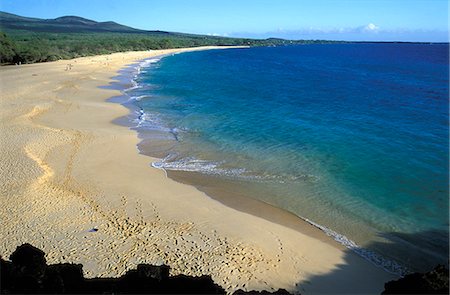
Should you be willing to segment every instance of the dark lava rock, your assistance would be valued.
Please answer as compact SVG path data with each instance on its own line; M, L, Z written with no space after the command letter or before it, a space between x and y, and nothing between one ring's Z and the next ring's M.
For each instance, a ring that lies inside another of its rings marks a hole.
M158 280L156 281L161 281L168 278L169 276L170 267L165 265L157 266L150 265L144 264L139 264L137 267L137 274L139 278L150 278Z
M449 294L449 269L442 265L438 265L435 269L429 272L425 273L415 273L407 275L400 279L395 281L391 281L385 284L385 289L382 294Z
M176 275L178 276L169 277L168 279L164 284L166 293L177 294L225 294L224 289L218 285L214 283L210 276L205 275L198 277L192 277L184 275Z
M46 269L44 278L43 283L43 292L46 293L79 293L82 291L82 287L84 283L83 273L81 264L73 264L65 263L63 264L59 264L49 265Z
M41 278L44 274L46 266L45 253L41 250L27 243L16 248L16 250L11 254L10 259L15 269L20 275L31 275L37 278Z
M0 259L0 271L1 275L0 290L2 294L72 294L186 294L225 294L224 289L213 282L210 276L193 277L182 275L169 277L170 267L165 265L157 266L142 264L138 265L137 269L129 271L119 278L98 278L88 279L84 278L81 264L73 264L67 263L50 265L46 265L45 253L29 244L25 244L18 247L10 257L11 262Z
M9 287L12 293L34 293L42 291L42 283L45 273L46 266L45 253L39 249L29 244L24 244L18 247L17 247L10 257L12 263L2 262L2 278L6 277L8 278L4 280L2 279L2 291L3 293L4 284ZM7 267L3 270L3 266Z

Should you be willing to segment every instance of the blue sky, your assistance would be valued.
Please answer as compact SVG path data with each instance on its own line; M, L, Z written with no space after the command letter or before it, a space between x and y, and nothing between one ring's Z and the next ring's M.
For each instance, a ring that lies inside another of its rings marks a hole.
M75 15L99 21L113 21L141 29L174 31L191 33L260 38L275 37L294 39L324 39L347 40L388 41L448 41L448 0L0 0L0 10L26 16L45 18L53 18L65 15Z

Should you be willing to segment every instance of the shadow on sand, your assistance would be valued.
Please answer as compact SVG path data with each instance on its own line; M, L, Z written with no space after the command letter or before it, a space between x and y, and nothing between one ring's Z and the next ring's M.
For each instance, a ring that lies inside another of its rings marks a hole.
M390 257L400 257L399 263L407 267L408 273L415 272L425 273L430 271L426 275L415 273L413 277L407 276L401 279L401 275L390 273L386 271L380 271L380 267L373 267L368 270L366 261L351 250L346 250L343 263L339 265L331 272L321 275L311 277L304 281L298 283L297 292L311 294L328 294L332 293L351 294L380 294L385 288L385 283L394 280L400 280L386 290L388 294L448 294L449 237L446 231L427 231L413 234L399 233L387 233L382 235L388 242L375 242L367 246L367 248L380 253L388 253ZM431 271L439 264L445 266L442 271L445 275L436 275Z

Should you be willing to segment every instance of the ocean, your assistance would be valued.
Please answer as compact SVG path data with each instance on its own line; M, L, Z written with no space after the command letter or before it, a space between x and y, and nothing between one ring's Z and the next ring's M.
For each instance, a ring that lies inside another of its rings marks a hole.
M125 91L130 100L126 104L135 111L128 124L139 133L142 140L138 147L141 153L161 158L151 166L167 171L170 177L191 183L212 196L219 191L223 199L234 194L259 200L289 211L319 227L338 241L366 258L392 272L429 270L438 263L448 263L449 227L449 155L449 44L362 44L319 44L298 46L266 47L203 51L179 54L143 61L136 69L132 87Z

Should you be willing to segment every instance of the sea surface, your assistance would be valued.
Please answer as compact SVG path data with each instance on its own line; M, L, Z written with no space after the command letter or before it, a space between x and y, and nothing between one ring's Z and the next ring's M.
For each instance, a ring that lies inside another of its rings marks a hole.
M134 113L130 123L143 140L138 147L142 153L162 158L151 164L175 177L182 174L201 189L213 194L215 190L225 195L238 194L257 199L289 211L311 222L360 255L392 272L427 270L439 263L448 263L449 205L449 160L448 156L449 114L449 44L317 44L313 45L213 50L179 54L143 61L136 69L132 87L126 91Z

